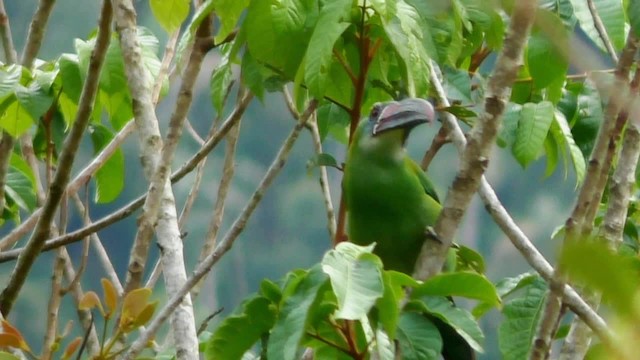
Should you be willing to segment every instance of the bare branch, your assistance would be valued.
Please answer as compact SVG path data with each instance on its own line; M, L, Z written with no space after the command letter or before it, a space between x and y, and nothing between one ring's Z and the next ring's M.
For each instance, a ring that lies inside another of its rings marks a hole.
M60 249L54 262L54 266L51 283L51 294L49 298L47 310L47 324L41 358L44 359L51 359L53 350L53 346L56 339L58 322L59 308L61 303L62 291L62 281L64 266L64 259L60 253L65 250Z
M84 84L75 120L61 152L57 171L43 208L42 214L31 237L12 272L9 282L0 296L0 310L5 316L9 313L22 286L34 262L50 233L50 226L69 179L73 162L83 134L90 117L97 89L100 71L109 42L112 11L110 1L104 0L99 23L99 28L95 47L92 52L85 84Z
M34 61L41 47L47 25L55 0L41 0L37 9L32 19L24 49L23 49L21 62L24 67L31 68Z
M465 149L463 153L459 171L445 199L443 208L435 224L435 230L440 241L430 240L425 241L416 265L415 274L416 278L424 280L436 274L441 270L448 250L452 243L454 234L474 194L480 186L482 176L488 164L489 154L494 144L503 111L509 95L511 86L521 65L523 48L534 20L537 4L536 0L522 0L515 3L511 18L508 35L505 40L503 50L499 55L492 75L489 80L485 102L484 111L472 129Z
M142 332L139 338L134 341L128 351L122 357L127 360L133 360L164 322L172 313L180 303L183 296L187 294L211 269L216 262L231 248L238 235L242 232L248 220L262 198L265 191L271 184L285 164L291 150L305 123L317 106L317 101L313 100L309 105L299 121L284 142L257 188L229 230L213 252L194 269L193 273L157 314L149 324L146 331Z
M594 26L597 30L598 34L611 58L616 62L618 62L618 56L608 35L605 27L600 17L597 9L593 0L588 0L586 1L593 20Z
M13 43L10 22L4 6L4 0L0 0L0 39L2 42L5 58L6 63L11 64L17 63L17 56L15 48Z
M327 170L325 166L320 166L320 175L319 180L325 206L327 219L327 225L330 239L334 239L336 236L337 228L334 209L332 201ZM309 123L313 142L316 154L320 154L323 153L322 143L318 127L316 114L314 112L313 118Z

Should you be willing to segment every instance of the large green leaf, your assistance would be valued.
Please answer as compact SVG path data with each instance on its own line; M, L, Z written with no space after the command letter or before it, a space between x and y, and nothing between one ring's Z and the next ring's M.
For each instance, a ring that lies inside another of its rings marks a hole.
M96 173L94 177L96 185L95 203L108 203L116 199L122 191L124 187L125 168L124 159L124 155L121 149L117 149L104 163ZM99 153L113 138L113 133L103 125L94 123L90 125L88 130L91 136L94 150L94 154Z
M13 159L6 175L5 195L9 197L23 210L31 212L36 208L35 183L32 181L33 173L25 171L24 167L19 166L15 166L17 161Z
M339 307L335 317L340 319L357 320L367 315L369 311L373 306L378 298L382 297L384 289L382 277L382 264L379 258L371 253L373 246L364 247L348 242L341 242L336 247L325 255L322 261L322 269L329 276L333 290L337 298Z
M248 0L215 0L215 8L216 14L220 22L220 26L216 35L215 38L216 43L218 43L226 38L234 29L242 13L247 7L250 1Z
M319 265L311 269L299 279L296 285L291 291L296 290L291 295L284 299L278 318L270 336L267 352L269 358L275 359L290 360L294 359L301 339L305 331L305 323L309 309L316 298L319 288L326 282L326 277Z
M629 0L628 2L627 13L631 27L634 32L636 36L640 36L640 0Z
M546 87L560 79L564 79L566 73L568 69L567 49L569 48L569 34L560 19L554 14L545 10L538 10L536 14L536 24L528 40L527 55L527 61L530 73L536 88L541 89Z
M170 34L179 29L182 23L186 18L189 12L190 2L189 0L150 0L150 7L156 19L165 30Z
M402 359L409 360L422 360L439 359L442 348L442 339L438 330L432 322L424 316L418 313L412 312L402 312L398 326L397 335L397 339L399 343Z
M528 284L522 288L523 292L517 297L507 302L503 308L503 313L504 319L500 324L498 331L498 341L500 350L504 360L519 360L527 358L528 353L537 327L538 319L544 305L544 300L547 288L546 283L541 278L536 277L534 281Z
M274 326L276 319L276 307L267 299L261 296L257 296L245 302L242 313L227 317L220 325L208 342L205 354L206 360L225 359L241 359L244 354L266 333Z
M441 273L430 278L413 290L412 297L417 298L428 295L433 296L458 296L485 302L494 306L500 306L501 302L500 298L493 284L484 276L480 274L472 272L454 272L450 273Z
M553 103L544 101L537 104L531 103L524 104L520 113L515 141L513 145L512 151L515 157L524 168L531 162L537 158L542 148L550 126L553 120L554 110Z
M214 108L218 113L222 113L228 88L233 79L231 66L233 66L229 60L228 50L232 47L228 46L225 46L222 52L222 57L218 65L212 72L210 83L210 94Z
M424 307L424 311L429 314L436 317L452 327L473 349L479 352L483 351L484 336L478 324L470 312L465 309L456 306L449 299L442 297L423 297L419 304Z
M637 315L637 308L636 297L638 288L637 281L639 274L638 260L633 256L619 254L613 251L607 243L601 241L582 240L584 241L573 241L565 243L560 258L561 264L569 276L583 284L586 284L592 288L602 292L605 299L622 317Z
M384 286L384 291L382 296L377 300L376 305L378 312L378 318L384 329L392 340L396 338L396 330L400 313L400 304L405 295L405 287L415 288L418 284L415 280L406 274L394 271L384 271L382 275Z
M578 94L577 108L575 117L571 123L571 132L576 143L586 159L590 156L602 119L604 115L600 96L597 90L588 80L581 88Z
M320 11L319 18L309 42L305 58L305 70L304 77L307 87L312 95L318 98L323 98L333 57L333 48L335 43L351 23L348 22L352 3L352 0L337 0L327 3Z
M584 156L580 149L575 142L568 123L562 112L558 111L554 111L554 121L551 126L551 132L564 153L568 152L572 161L573 167L576 174L576 186L579 186L583 181L586 171L586 164Z
M389 18L389 16L382 19L385 32L404 63L406 69L407 87L410 96L423 96L427 94L428 86L429 62L430 57L423 41L427 41L431 38L429 34L424 33L428 28L427 24L414 7L402 0L398 0L393 16Z

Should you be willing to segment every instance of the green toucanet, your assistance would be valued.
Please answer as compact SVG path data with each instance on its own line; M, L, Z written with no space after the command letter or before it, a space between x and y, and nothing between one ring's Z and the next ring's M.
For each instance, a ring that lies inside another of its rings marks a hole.
M381 258L386 269L400 271L411 275L422 245L426 237L427 229L435 223L441 209L438 197L431 182L419 166L405 152L405 143L411 129L420 124L433 121L435 116L434 108L428 101L421 99L406 99L398 102L394 101L375 104L370 113L369 118L361 121L354 134L348 153L344 173L343 186L347 208L348 230L349 240L357 244L364 245L376 242L375 253Z
M348 153L344 171L343 188L346 202L349 240L362 246L376 241L374 252L382 259L385 269L398 271L411 275L423 243L428 235L429 228L434 225L442 207L432 184L420 167L406 153L405 144L410 131L419 124L431 122L435 119L434 107L427 101L422 99L407 99L375 104L368 118L361 121L354 134ZM442 357L447 360L453 359L458 360L475 359L474 351L455 329L437 317L426 315L439 330L443 340Z

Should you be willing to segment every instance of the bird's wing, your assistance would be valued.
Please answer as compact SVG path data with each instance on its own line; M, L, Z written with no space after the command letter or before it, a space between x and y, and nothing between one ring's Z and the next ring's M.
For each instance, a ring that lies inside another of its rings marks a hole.
M416 162L411 159L407 159L408 161L406 162L410 168L412 172L414 172L418 178L424 189L427 194L439 203L440 201L437 193L433 184L426 174Z

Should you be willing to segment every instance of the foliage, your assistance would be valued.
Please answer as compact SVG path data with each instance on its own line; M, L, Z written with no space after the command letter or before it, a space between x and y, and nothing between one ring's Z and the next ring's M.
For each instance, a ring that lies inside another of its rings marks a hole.
M212 335L209 341L206 354L209 359L239 359L259 341L261 353L265 352L272 358L293 359L306 347L313 348L316 354L333 354L340 357L367 358L375 353L386 359L392 359L397 350L393 344L397 340L403 356L409 358L437 358L451 335L440 328L445 324L478 351L482 352L484 337L475 318L466 310L454 306L446 297L459 296L480 301L492 307L501 307L501 301L496 289L482 274L465 271L453 272L419 283L402 273L384 270L378 257L372 253L373 246L364 247L344 242L327 253L320 264L307 270L294 270L276 284L268 280L263 281L260 292L246 300L237 313L226 318ZM408 300L407 306L401 306Z

